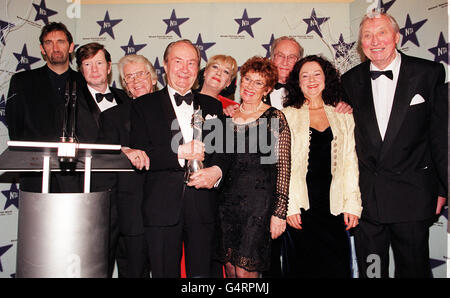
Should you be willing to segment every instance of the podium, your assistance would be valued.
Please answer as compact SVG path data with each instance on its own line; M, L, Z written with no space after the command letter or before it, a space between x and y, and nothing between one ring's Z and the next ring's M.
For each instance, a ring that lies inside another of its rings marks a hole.
M107 277L108 259L109 224L109 214L110 208L109 191L90 193L91 172L134 171L126 156L120 151L121 145L43 142L9 141L8 147L0 157L0 171L13 172L42 172L42 193L36 193L20 191L20 203L18 225L18 238L16 272L16 277L22 278L39 277ZM74 157L73 171L84 172L84 193L49 193L51 172L60 172L65 170L60 167L58 157Z

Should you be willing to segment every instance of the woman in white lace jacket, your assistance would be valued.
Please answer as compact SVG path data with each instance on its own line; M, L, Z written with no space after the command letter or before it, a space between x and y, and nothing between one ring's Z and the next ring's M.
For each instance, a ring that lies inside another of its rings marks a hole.
M317 56L308 56L296 63L288 81L288 97L283 110L291 130L291 164L290 197L287 216L287 222L290 226L284 237L284 268L287 276L308 277L350 277L350 252L346 230L356 227L362 211L358 175L358 163L355 148L353 115L335 112L334 106L342 99L339 76L336 70L329 61Z

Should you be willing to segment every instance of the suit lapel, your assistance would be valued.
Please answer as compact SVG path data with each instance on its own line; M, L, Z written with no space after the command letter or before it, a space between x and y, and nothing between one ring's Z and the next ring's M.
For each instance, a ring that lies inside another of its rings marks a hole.
M373 97L371 81L369 74L370 68L370 63L366 63L363 70L363 73L360 77L360 82L361 86L358 90L362 93L358 97L367 99L357 105L360 111L361 115L365 120L359 122L364 125L367 133L368 138L371 142L375 148L380 148L382 141L376 116Z
M181 129L176 116L175 111L172 105L168 91L167 87L165 87L165 88L161 90L160 105L162 114L166 119L167 126L172 135L172 139L173 138L179 133L181 134ZM180 144L183 144L183 138L180 139ZM171 129L173 128L177 127L176 128L178 129ZM176 124L173 122L176 121ZM171 125L174 124L173 126Z
M379 160L381 161L386 154L396 138L401 127L408 110L411 98L414 90L411 83L414 77L414 72L410 70L411 64L408 63L408 58L402 54L402 59L399 74L399 76L397 84L392 107L386 132L383 144L381 150Z

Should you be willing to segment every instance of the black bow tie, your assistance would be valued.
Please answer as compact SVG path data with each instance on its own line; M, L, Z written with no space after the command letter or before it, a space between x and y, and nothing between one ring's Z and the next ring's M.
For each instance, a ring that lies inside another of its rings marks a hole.
M110 102L113 102L114 98L114 95L111 93L101 94L103 93L96 93L95 95L97 103L100 103L103 99L104 98Z
M277 90L281 88L286 88L286 84L283 84L278 82L276 83L274 88Z
M191 92L189 92L189 93L183 96L177 93L174 94L174 98L177 105L178 106L180 106L184 100L189 106L193 101L194 97L194 94Z
M391 80L393 79L393 72L390 70L386 71L370 71L370 75L373 80L375 80L382 75L384 75Z

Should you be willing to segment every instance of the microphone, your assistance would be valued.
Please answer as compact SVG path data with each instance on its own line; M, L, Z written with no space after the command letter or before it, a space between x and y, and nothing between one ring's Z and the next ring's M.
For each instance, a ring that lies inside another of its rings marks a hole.
M72 92L70 94L70 80L68 80L66 84L65 97L65 106L63 116L63 128L62 132L61 143L58 149L58 155L60 163L61 169L66 170L72 169L76 160L77 147L76 142L76 136L75 132L76 128L76 83L74 80L72 88Z
M71 114L71 126L69 136L69 141L72 142L76 142L76 103L77 99L76 88L76 81L74 81L73 84L72 95Z
M68 121L68 113L69 115L68 107L70 99L69 88L69 81L67 81L66 84L65 92L64 97L64 102L65 100L64 107L62 123L62 134L60 138L61 142L65 142L66 140L67 129Z

